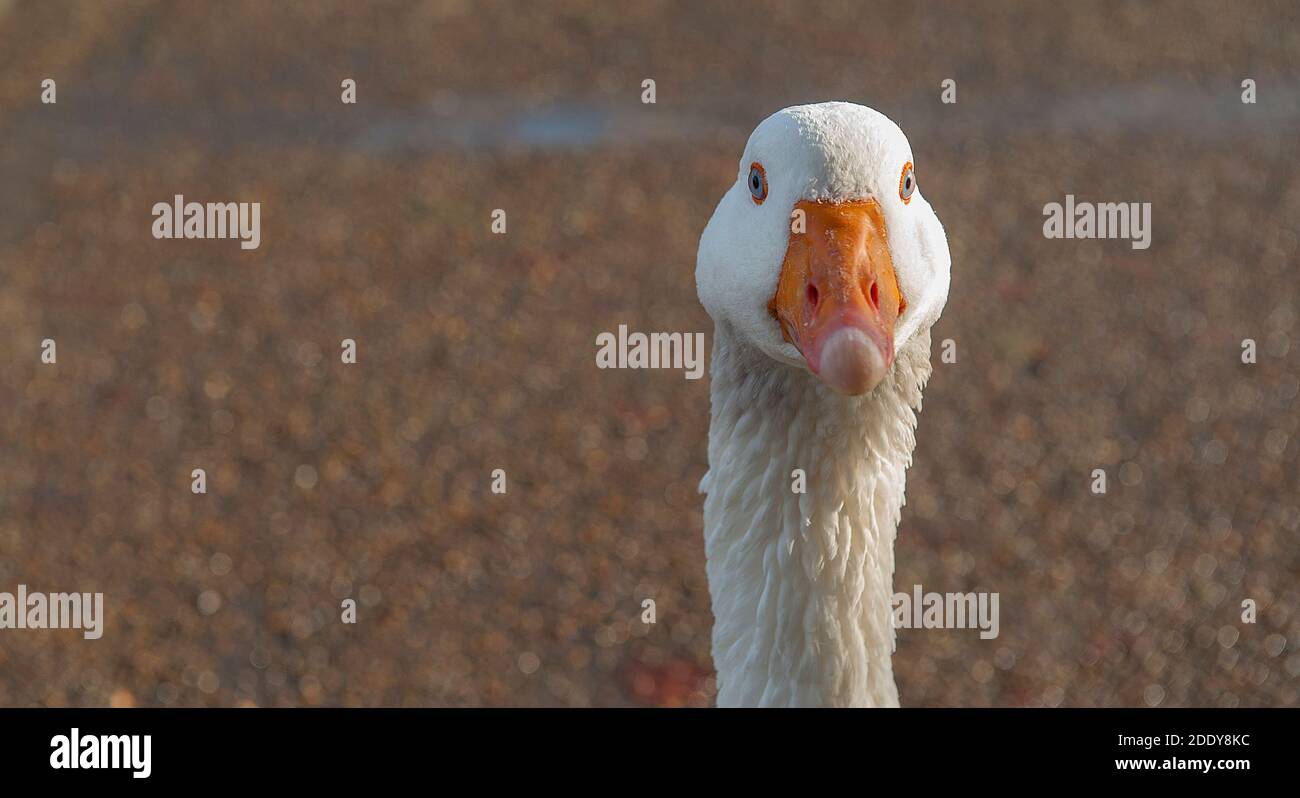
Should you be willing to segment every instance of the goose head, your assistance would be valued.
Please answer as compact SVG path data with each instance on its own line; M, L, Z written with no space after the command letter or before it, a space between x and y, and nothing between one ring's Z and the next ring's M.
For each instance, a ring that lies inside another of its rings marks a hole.
M951 261L943 227L918 187L911 148L901 129L883 114L862 105L834 102L790 107L769 116L750 134L735 181L721 200L702 235L695 274L700 301L716 323L730 328L775 361L809 371L838 394L869 394L893 367L895 355L936 321L947 299Z

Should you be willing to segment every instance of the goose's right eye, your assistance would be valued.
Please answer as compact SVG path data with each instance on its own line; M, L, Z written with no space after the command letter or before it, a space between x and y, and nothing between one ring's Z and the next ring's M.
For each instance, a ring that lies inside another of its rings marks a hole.
M757 161L751 165L751 167L748 179L748 184L751 196L755 203L761 205L766 198L768 193L768 184L764 169Z

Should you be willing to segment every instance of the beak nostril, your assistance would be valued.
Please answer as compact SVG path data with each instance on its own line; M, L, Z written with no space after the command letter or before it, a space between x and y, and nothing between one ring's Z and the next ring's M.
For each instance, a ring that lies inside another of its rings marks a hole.
M817 288L810 283L807 287L807 298L809 303L813 308L817 307L819 299L819 293Z
M878 284L876 281L872 281L868 294L870 303L873 309L879 310L879 293Z

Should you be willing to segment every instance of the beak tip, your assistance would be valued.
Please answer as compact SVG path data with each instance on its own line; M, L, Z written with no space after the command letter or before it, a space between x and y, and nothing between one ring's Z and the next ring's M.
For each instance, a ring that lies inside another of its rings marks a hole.
M814 372L827 386L844 395L854 396L868 393L876 387L884 377L889 366L886 352L862 330L854 327L842 327L829 334L821 347Z

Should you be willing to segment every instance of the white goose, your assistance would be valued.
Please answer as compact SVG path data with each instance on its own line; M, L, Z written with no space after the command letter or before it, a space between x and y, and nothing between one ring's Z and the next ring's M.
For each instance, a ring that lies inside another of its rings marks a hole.
M720 706L896 706L899 700L890 662L895 639L891 616L894 545L923 386L930 375L930 328L940 315L948 294L950 259L944 228L916 186L909 142L892 120L869 108L845 102L788 107L763 121L749 138L736 181L718 205L701 238L696 269L698 297L714 321L708 472L701 484L708 577L715 623L712 640ZM796 492L795 468L806 474L805 493Z

